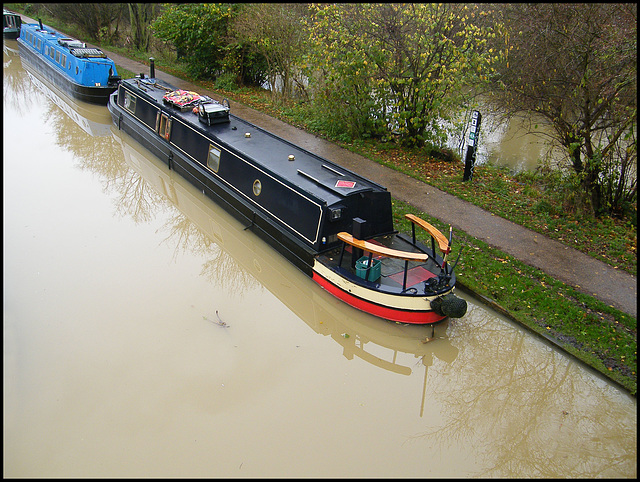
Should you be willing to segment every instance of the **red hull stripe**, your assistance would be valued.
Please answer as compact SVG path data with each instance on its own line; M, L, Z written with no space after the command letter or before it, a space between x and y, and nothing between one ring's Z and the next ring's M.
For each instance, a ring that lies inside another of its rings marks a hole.
M313 276L313 280L326 290L336 297L348 304L360 310L381 318L402 323L419 324L429 324L436 323L446 318L437 314L433 311L417 311L403 310L386 307L360 298L348 293L331 283L314 271Z

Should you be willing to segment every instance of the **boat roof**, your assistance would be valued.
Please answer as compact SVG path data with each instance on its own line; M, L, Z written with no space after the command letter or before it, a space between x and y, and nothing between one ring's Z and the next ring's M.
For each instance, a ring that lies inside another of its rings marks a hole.
M197 114L190 109L183 111L171 108L172 114L187 124L193 125L209 134L224 147L247 159L251 159L268 171L323 200L330 206L345 197L367 191L387 191L384 187L326 159L314 154L251 123L231 114L228 122L208 126L200 122ZM164 81L147 78L143 79L135 78L120 81L131 86L133 90L149 97L162 105L164 95L169 91L178 89ZM147 88L142 92L138 89L140 85Z
M42 34L43 40L48 44L54 46L61 47L67 50L76 57L89 62L96 62L114 64L113 60L108 57L102 50L95 48L87 48L84 42L68 37L56 31L45 25L44 24L42 30L39 23L23 23L21 28L25 31L32 30L36 33Z

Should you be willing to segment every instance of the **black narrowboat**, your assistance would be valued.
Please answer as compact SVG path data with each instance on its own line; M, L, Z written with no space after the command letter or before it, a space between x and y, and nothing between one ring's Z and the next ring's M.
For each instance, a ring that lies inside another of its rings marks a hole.
M451 251L451 229L449 239L429 223L408 214L414 228L413 236L406 236L394 230L390 192L386 188L332 162L320 157L230 113L229 101L219 103L204 95L179 89L154 77L152 67L152 76L121 80L117 89L110 97L108 108L116 125L237 218L330 293L354 307L378 317L401 323L418 324L434 324L448 317L459 318L466 314L466 301L453 295L456 278L448 257ZM415 228L425 230L430 234L431 247L416 241Z
M261 240L242 231L235 219L218 205L199 195L185 179L168 169L138 143L112 125L113 139L121 145L126 166L134 171L159 195L164 198L181 213L180 224L185 219L194 224L207 240L215 243L233 262L207 263L207 270L212 269L210 275L235 277L224 269L249 273L313 330L319 334L329 337L341 346L343 355L349 359L356 356L373 365L399 374L411 375L414 363L403 363L402 353L410 354L415 359L431 360L434 354L443 361L455 358L458 350L443 338L448 326L446 321L436 326L435 335L442 340L434 346L424 342L429 340L423 326L387 323L382 320L371 320L365 313L355 313L345 318L344 312L322 289L316 290L305 283L304 274L283 264L272 248ZM211 322L223 321L226 316L211 313ZM185 248L195 240L180 237L186 244L175 247Z

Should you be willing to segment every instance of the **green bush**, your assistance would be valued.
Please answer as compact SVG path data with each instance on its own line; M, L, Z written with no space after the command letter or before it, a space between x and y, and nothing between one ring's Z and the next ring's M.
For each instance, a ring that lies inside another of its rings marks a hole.
M224 73L216 77L214 83L214 87L217 89L226 91L231 92L235 92L239 89L236 81L237 76L232 73Z

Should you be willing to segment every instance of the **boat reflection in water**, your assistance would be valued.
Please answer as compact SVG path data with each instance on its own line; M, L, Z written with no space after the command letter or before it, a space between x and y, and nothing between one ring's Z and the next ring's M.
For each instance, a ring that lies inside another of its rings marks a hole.
M97 109L92 105L72 98L52 84L32 65L26 57L20 55L22 65L26 72L31 82L41 91L70 118L88 134L94 137L105 137L110 135L110 125L111 121L109 113L104 109Z
M209 278L223 281L249 274L263 285L317 333L330 337L343 347L343 354L348 360L356 356L374 365L399 374L408 375L412 373L412 367L398 363L398 353L412 354L426 368L431 365L434 356L449 364L456 358L458 351L450 342L446 335L449 320L437 325L432 339L432 327L391 323L347 306L319 287L298 270L291 269L288 262L278 253L221 208L172 170L145 151L130 136L112 126L113 137L121 144L126 163L194 225L202 236L197 243L206 244L214 243L221 251L219 255L230 258L216 264L208 263L206 267L214 269ZM192 236L187 232L193 226L185 226L184 219L173 220L168 230L174 233L182 244L175 249L184 249ZM147 205L148 200L128 200ZM242 271L239 276L232 271ZM379 351L386 351L386 355L381 355Z

